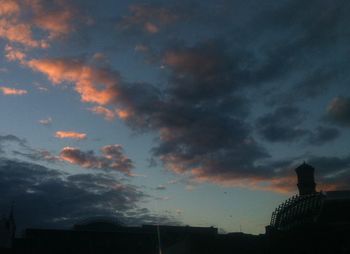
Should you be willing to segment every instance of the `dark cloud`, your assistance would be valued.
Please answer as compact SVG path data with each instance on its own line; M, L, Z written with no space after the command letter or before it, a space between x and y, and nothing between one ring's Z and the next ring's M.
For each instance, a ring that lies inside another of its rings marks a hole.
M259 72L264 79L269 82L275 82L274 89L269 92L274 102L283 104L313 98L322 94L330 88L343 85L350 79L346 70L349 68L349 62L335 55L340 56L347 53L349 40L348 35L350 21L347 14L350 8L350 4L345 1L328 1L324 0L318 1L313 0L306 3L302 1L286 1L282 4L277 5L273 4L268 11L264 10L252 20L258 30L256 42L260 47L259 51L262 56L262 67ZM287 88L288 84L295 83L291 87ZM279 82L285 83L282 87ZM279 92L275 92L276 88Z
M0 135L0 154L5 153L4 148L11 144L15 143L21 147L27 148L27 141L24 139L22 139L14 135Z
M340 136L340 132L338 129L334 128L319 126L318 126L314 132L310 133L310 135L308 139L308 142L313 145L322 145L326 143L334 140Z
M110 169L119 171L129 175L131 174L131 170L133 167L133 163L129 158L124 155L124 151L120 145L109 145L101 148L102 156L95 155L94 151L82 151L78 148L68 147L63 148L61 152L59 157L63 160L69 162L69 163L78 165L84 168L105 169Z
M142 31L152 34L158 33L163 27L168 25L178 20L179 16L169 8L164 7L156 5L144 4L136 4L129 6L130 15L123 17L118 23L118 28L122 30L134 30L139 32Z
M59 161L59 158L50 152L46 150L40 149L35 149L30 146L26 140L27 139L20 138L14 135L8 134L10 135L5 135L1 136L0 134L0 150L0 154L5 152L6 151L12 153L10 154L20 156L23 158L29 159L33 161L42 161L54 163ZM11 144L17 144L19 149L15 149L9 148ZM2 147L3 148L6 147L5 151L2 150L1 149Z
M170 170L191 176L195 179L216 182L231 181L234 185L249 179L254 187L265 181L281 188L289 178L263 163L270 156L265 148L252 137L253 129L249 117L257 102L272 100L274 88L278 88L276 104L285 105L285 97L279 95L293 91L301 91L292 95L298 96L298 103L306 98L316 97L328 88L338 73L344 74L346 63L339 62L333 57L335 45L340 53L348 43L341 35L348 27L347 10L350 6L345 2L313 1L285 1L277 3L270 1L264 5L251 0L248 4L236 4L246 11L238 14L246 19L233 28L221 25L234 23L234 15L219 15L228 12L234 3L221 2L214 6L217 19L212 23L211 29L215 26L218 31L212 32L208 30L179 33L178 37L164 36L163 40L144 40L145 34L137 38L153 59L147 63L163 67L163 76L166 81L160 86L144 82L134 83L126 83L118 73L108 69L97 68L84 61L72 61L68 59L34 59L28 62L30 67L45 74L55 83L69 82L75 84L75 89L81 95L82 101L110 107L114 105L119 116L133 129L139 131L149 131L157 135L154 146L151 151L153 156L164 164ZM334 130L322 128L312 131L306 129L303 125L306 116L297 106L284 106L260 117L256 123L257 132L268 142L291 142L306 140L313 144L320 144L333 139L338 135ZM145 5L136 5L130 8L130 14L123 18L120 23L126 29L144 30L154 34L167 24L174 22L178 14L163 6ZM70 149L67 157L74 163L88 167L97 167L101 162L100 157L91 152ZM203 13L192 17L203 19L212 8L199 4ZM82 70L88 70L89 75L82 80ZM192 37L191 41L181 38ZM211 21L208 17L205 26Z
M339 69L333 69L333 66L327 66L325 67L317 67L317 69L313 71L307 71L307 73L300 73L301 79L293 83L291 88L280 87L271 97L269 104L274 105L294 105L301 102L305 101L305 99L314 99L328 91L334 86L339 85Z
M307 144L312 145L322 145L326 143L334 140L340 136L340 133L338 129L329 127L319 126L314 130L310 130L303 127L303 122L306 115L297 108L292 106L284 106L277 108L271 113L269 113L257 119L256 127L259 134L266 140L270 142L290 142L303 141Z
M175 221L168 217L152 215L146 208L139 208L138 203L148 197L136 187L132 185L122 182L111 175L105 174L86 174L68 175L57 170L53 170L36 164L6 159L0 159L0 191L2 195L0 202L0 208L3 213L8 211L13 200L15 207L15 218L19 232L26 227L44 227L63 228L70 227L75 223L79 221L90 217L103 216L117 218L123 222L130 224L136 224L160 221L167 223Z
M33 161L38 161L36 162L43 161L52 163L56 163L60 161L60 159L59 157L54 155L50 152L46 150L36 150L32 148L31 148L26 152L19 151L15 151L11 152L15 155L18 155L24 157Z
M327 109L327 117L329 121L340 126L349 127L350 125L350 98L348 97L344 97L340 96L333 99L329 105Z
M266 114L258 119L256 124L258 132L263 138L271 142L290 142L297 141L306 136L309 132L301 127L300 126L303 119L303 114L298 108L285 106L277 108L274 112Z
M350 189L350 155L341 157L335 156L311 156L308 161L312 165L316 168L316 175L320 183L320 187L326 190L331 190L336 189L340 190L345 189Z
M238 90L243 85L236 81L243 78L245 74L226 50L228 48L223 44L211 41L188 47L179 45L164 51L162 61L166 66L169 77L168 86L162 89L146 84L135 84L122 87L118 103L129 113L125 120L133 129L150 130L155 131L159 134L158 143L152 150L154 157L158 159L169 169L179 173L188 173L197 179L207 177L210 182L212 176L225 175L230 178L251 177L255 174L264 175L263 171L253 166L256 161L267 158L268 154L251 136L251 128L245 121L249 111L247 100L244 96L237 96Z

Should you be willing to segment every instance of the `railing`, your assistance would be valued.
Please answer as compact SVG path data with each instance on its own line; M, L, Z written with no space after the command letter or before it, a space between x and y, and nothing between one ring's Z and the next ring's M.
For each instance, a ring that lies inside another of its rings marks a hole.
M293 227L307 222L311 222L318 214L320 210L322 203L324 197L322 193L315 193L313 194L305 195L301 196L295 195L285 201L285 202L278 206L272 214L270 226L279 230L287 230Z

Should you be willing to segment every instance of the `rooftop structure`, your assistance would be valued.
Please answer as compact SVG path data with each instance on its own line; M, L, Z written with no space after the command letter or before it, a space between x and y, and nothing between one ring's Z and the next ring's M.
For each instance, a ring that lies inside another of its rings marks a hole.
M302 226L317 224L334 223L344 225L350 225L350 204L350 191L345 190L341 191L316 192L314 178L314 168L306 163L304 163L295 169L298 179L298 184L299 194L291 197L278 206L272 214L270 225L270 229L286 231Z

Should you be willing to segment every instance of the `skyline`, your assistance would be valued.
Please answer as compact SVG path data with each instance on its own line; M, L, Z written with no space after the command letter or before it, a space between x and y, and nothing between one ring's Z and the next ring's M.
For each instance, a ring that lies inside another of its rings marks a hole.
M255 234L264 232L273 210L281 201L297 192L294 168L305 161L314 166L318 190L349 189L350 177L350 117L349 60L345 57L349 52L350 20L347 16L350 6L347 1L264 1L189 1L182 3L171 1L101 1L86 1L0 0L0 46L2 50L0 70L0 162L1 210L6 211L14 199L19 224L35 226L66 226L90 216L111 216L131 224L156 222L200 226L214 226L225 232L242 231Z

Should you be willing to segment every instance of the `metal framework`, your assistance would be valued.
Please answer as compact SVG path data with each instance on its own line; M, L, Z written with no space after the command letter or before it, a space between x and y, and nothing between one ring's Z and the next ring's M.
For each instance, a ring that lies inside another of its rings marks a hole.
M293 196L277 207L273 213L271 219L270 226L278 230L288 230L294 227L310 222L314 222L319 214L323 202L324 196L322 193L312 193L314 194L304 195L301 196L297 195Z

